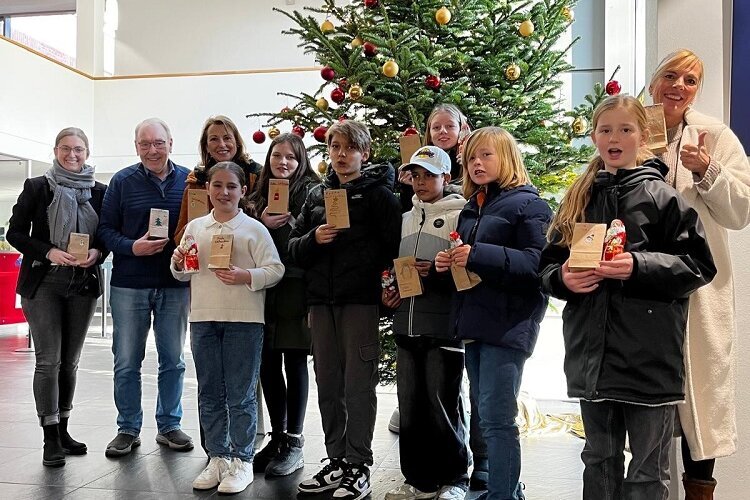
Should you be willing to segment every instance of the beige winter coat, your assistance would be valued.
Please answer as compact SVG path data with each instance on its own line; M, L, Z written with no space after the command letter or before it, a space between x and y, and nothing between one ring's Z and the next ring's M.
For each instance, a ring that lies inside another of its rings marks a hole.
M676 187L697 211L705 227L705 232L718 271L712 283L701 288L690 297L688 327L685 343L686 387L686 403L678 406L680 421L688 441L693 461L732 455L736 449L737 435L735 417L735 302L732 270L727 229L740 230L750 223L750 165L742 146L732 131L721 122L690 109L685 114L686 127L683 132L678 150L685 144L697 144L699 132L708 131L705 141L711 160L708 170L701 181L696 184L690 171L682 167L679 156L676 169Z

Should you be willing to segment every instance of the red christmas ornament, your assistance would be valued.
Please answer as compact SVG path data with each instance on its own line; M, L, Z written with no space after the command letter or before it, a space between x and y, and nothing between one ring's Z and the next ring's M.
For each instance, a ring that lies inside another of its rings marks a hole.
M417 129L415 127L411 126L410 126L403 131L402 135L405 136L417 135L418 133Z
M331 100L337 104L341 104L344 100L345 99L345 95L344 91L340 88L334 88L330 95L331 99Z
M325 138L328 128L325 126L321 125L321 126L316 127L313 132L313 136L317 141L322 143L325 142Z
M349 119L347 115L346 114L342 114L338 119L339 122L342 122Z
M428 75L425 79L425 86L430 89L434 90L438 90L440 88L441 82L439 76L435 75Z
M285 107L281 109L281 114L283 114L291 112L291 109L287 106L285 106Z
M253 133L252 138L254 142L260 144L264 142L266 138L265 134L262 130L258 130Z
M332 67L326 66L325 67L321 69L321 73L320 73L322 78L327 81L332 81L335 77L335 72Z
M304 128L299 125L294 125L292 129L292 133L300 137L300 138L304 137L305 133L305 132Z
M364 3L365 7L370 8L374 8L378 6L378 0L364 0Z
M342 78L338 80L338 85L342 90L346 90L349 84L348 85L348 81L346 78Z
M611 80L606 84L605 89L606 93L611 96L619 94L621 91L621 86L618 81L615 80Z
M369 42L365 42L363 46L363 50L365 55L369 57L373 57L378 53L377 48L373 43Z

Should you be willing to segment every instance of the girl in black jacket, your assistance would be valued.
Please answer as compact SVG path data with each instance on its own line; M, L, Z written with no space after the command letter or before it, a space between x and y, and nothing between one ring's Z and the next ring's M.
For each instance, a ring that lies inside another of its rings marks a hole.
M35 346L36 364L33 385L37 413L44 432L43 465L57 467L65 464L65 454L78 455L87 453L87 446L71 438L67 430L75 388L78 363L88 328L95 309L97 298L102 292L100 265L107 255L104 244L97 237L96 229L106 186L94 180L94 167L84 164L89 155L88 139L82 130L72 127L61 130L55 141L53 166L42 176L27 179L13 211L7 236L8 241L23 254L17 289ZM88 256L84 259L74 257L67 251L71 233L83 233L89 236Z
M567 192L548 234L549 243L544 250L540 267L544 290L567 301L563 314L563 329L566 351L565 366L569 396L581 398L581 411L586 431L586 442L582 455L584 470L584 499L663 498L668 497L669 455L676 403L683 401L683 345L689 294L712 279L716 272L698 215L663 178L664 164L652 158L639 166L639 149L645 145L647 126L645 111L637 99L625 95L607 98L594 112L592 137L599 154ZM572 272L568 264L574 224L580 222L611 224L613 218L624 221L626 236L624 252L600 263L596 269ZM629 436L632 458L624 481L624 449L626 432Z
M248 212L268 228L285 267L284 277L276 286L268 290L266 296L265 334L260 373L261 383L271 422L271 438L267 445L254 456L253 465L256 472L265 472L266 476L281 476L290 474L303 466L302 448L304 441L302 433L309 388L307 357L310 352L310 333L307 325L304 270L290 264L287 250L288 242L295 218L299 215L310 189L319 183L319 176L311 169L304 143L297 135L286 133L273 138L258 183L258 188L248 197ZM289 213L269 214L268 208L269 179L287 179L289 183Z

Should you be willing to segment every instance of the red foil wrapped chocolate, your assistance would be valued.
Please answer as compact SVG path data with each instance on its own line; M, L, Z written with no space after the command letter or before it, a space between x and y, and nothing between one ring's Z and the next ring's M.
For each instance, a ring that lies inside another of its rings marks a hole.
M626 234L625 227L622 221L614 218L605 236L604 247L604 261L611 261L615 256L624 252L624 246L626 242Z

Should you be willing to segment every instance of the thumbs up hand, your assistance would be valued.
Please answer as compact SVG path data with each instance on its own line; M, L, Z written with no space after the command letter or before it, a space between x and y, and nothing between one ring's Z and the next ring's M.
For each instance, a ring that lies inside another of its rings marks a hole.
M682 146L680 153L680 160L683 166L701 178L703 177L709 165L711 159L709 154L705 145L705 138L708 131L700 131L698 138L698 145L686 144Z

